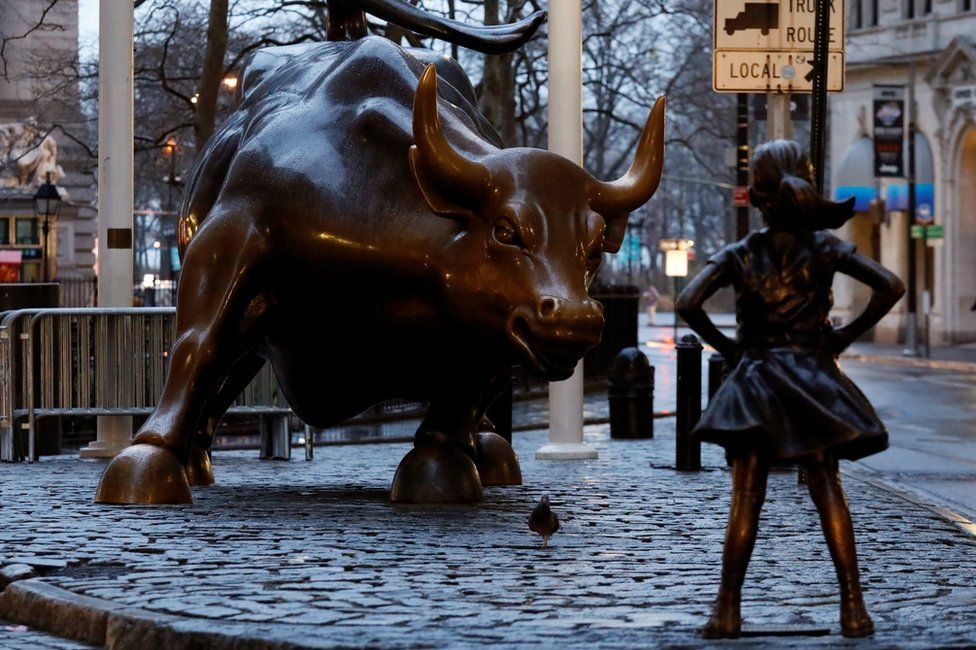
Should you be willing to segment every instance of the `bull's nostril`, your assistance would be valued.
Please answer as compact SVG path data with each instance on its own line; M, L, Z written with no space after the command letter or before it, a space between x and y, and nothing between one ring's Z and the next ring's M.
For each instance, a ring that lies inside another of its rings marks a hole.
M545 319L551 318L555 313L558 307L558 301L556 298L549 296L545 296L539 300L537 311L540 318Z

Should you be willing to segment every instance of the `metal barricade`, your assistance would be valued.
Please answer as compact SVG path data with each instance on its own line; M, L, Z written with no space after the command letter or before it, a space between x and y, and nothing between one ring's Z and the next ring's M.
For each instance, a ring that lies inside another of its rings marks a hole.
M35 431L38 418L52 416L140 415L152 413L163 388L175 333L175 308L63 308L59 309L25 309L0 314L0 461L35 460ZM279 389L270 364L266 364L228 412L237 413L289 415L291 410ZM27 450L23 449L23 431L27 436Z

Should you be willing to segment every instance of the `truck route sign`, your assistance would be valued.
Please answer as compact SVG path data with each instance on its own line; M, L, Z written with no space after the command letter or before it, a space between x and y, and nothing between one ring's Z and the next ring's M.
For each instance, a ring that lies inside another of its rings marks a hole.
M713 51L713 88L720 92L808 92L812 90L814 55L814 0L714 0ZM844 0L828 0L831 9L827 89L831 91L842 91L844 84Z

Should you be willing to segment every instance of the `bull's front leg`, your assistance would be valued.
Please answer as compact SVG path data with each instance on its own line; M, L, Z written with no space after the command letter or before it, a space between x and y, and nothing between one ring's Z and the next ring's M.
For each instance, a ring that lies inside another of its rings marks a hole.
M253 350L264 311L262 302L257 299L256 279L262 260L260 241L255 237L248 238L247 220L217 220L213 228L201 230L187 252L179 288L177 312L177 337L164 389L155 410L143 425L130 446L112 460L103 473L96 496L96 502L117 504L190 503L189 480L183 467L190 461L192 437L206 417L208 404L238 362ZM228 241L241 242L241 254L234 256L217 256Z
M415 438L415 447L402 460L394 477L391 493L391 501L405 503L462 503L477 502L483 500L483 490L476 462L478 425L483 412L481 406L483 394L489 382L485 382L479 386L462 389L455 387L430 401L425 420L421 423Z

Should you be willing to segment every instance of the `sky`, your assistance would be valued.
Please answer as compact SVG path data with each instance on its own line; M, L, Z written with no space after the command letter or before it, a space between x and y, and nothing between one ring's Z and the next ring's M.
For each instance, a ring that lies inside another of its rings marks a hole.
M79 24L79 41L82 58L97 58L98 16L99 0L78 0ZM109 2L123 2L132 0L105 0Z

